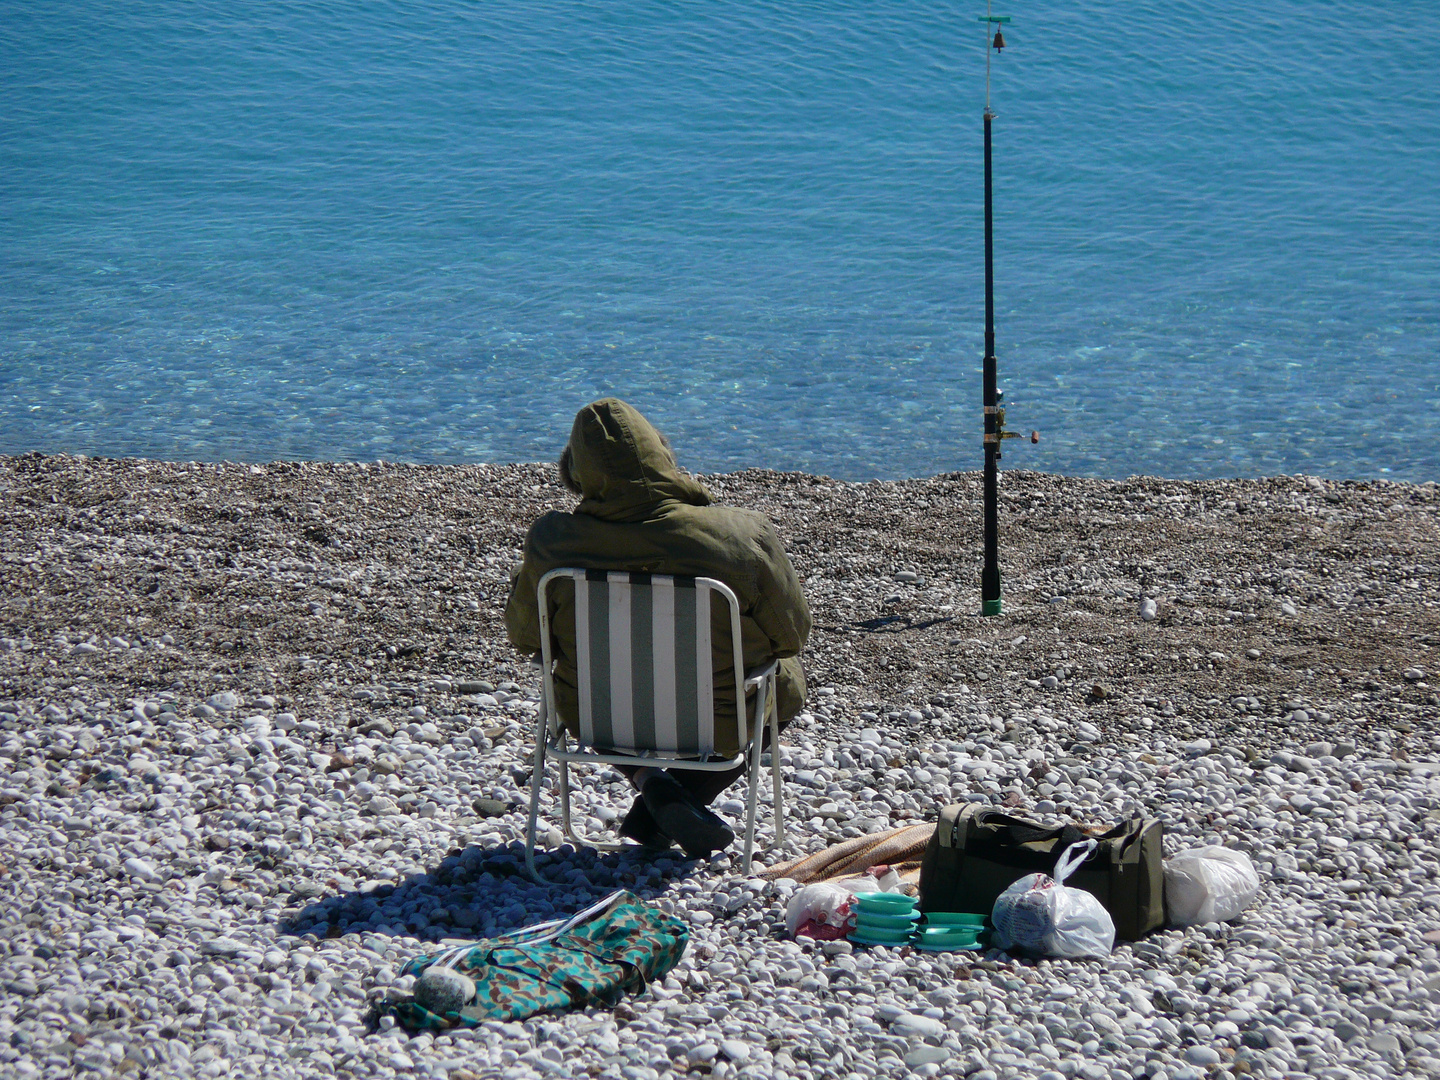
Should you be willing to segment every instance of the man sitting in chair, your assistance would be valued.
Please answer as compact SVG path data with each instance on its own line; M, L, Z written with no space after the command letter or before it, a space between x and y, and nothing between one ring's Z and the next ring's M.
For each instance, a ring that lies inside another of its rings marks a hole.
M522 564L513 576L505 614L508 637L517 648L535 654L542 648L536 585L547 571L562 567L712 577L725 583L740 599L743 660L748 671L779 657L775 703L782 726L802 707L806 684L797 656L811 629L810 614L793 567L771 523L758 512L713 505L710 491L680 468L668 443L633 407L610 397L581 408L559 462L560 482L582 498L573 513L552 511L537 519L527 534ZM704 858L734 841L733 830L707 806L744 771L743 765L721 772L621 766L639 793L619 828L620 834L649 847L664 848L677 841L689 857ZM561 720L573 736L579 730L574 628L558 620L551 628L558 647L554 689ZM734 716L736 693L733 684L714 687L715 716ZM738 752L733 725L716 722L717 753L730 757Z

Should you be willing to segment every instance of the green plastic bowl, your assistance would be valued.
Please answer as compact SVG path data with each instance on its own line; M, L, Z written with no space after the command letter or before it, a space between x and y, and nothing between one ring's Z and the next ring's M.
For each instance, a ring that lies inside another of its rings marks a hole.
M946 912L929 912L924 915L925 924L930 927L951 926L967 926L984 927L986 915L978 913Z
M954 926L936 926L924 927L919 930L919 942L924 945L964 946L975 944L984 928L976 926L952 925Z
M896 931L908 933L914 930L917 920L915 914L903 915L880 914L864 911L856 912L856 928L868 933L872 931Z
M875 914L899 915L914 912L918 899L902 894L873 892L857 894L857 906L860 911Z
M857 927L851 936L852 940L862 944L897 946L902 946L910 943L912 936L912 930L882 930Z

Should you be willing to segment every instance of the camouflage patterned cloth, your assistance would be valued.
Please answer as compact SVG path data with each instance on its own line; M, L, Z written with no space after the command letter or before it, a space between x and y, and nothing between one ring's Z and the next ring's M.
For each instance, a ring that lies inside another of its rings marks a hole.
M476 982L476 995L466 1007L442 1015L431 1011L408 997L389 998L378 1004L378 1015L390 1014L409 1031L437 1031L480 1024L488 1020L517 1020L545 1011L596 1004L615 1005L627 991L642 990L652 980L663 977L680 961L688 942L688 931L682 921L648 906L631 892L619 891L568 920L547 923L436 954L415 957L401 969L401 974L418 975L436 963L452 968Z

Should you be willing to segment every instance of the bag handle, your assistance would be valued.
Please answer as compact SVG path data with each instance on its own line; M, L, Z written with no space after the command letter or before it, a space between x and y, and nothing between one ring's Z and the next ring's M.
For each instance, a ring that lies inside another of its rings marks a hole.
M1062 828L1048 828L995 810L982 810L975 814L974 819L977 825L1001 827L1006 830L1013 841L1020 844L1054 839L1061 834Z
M1115 844L1115 856L1117 860L1125 856L1138 844L1142 842L1149 828L1156 824L1156 819L1146 817L1143 813L1137 812L1127 821L1122 821L1099 839L1110 841Z
M1096 839L1092 838L1071 845L1059 859L1052 875L1057 884L1062 884L1096 849L1099 843Z

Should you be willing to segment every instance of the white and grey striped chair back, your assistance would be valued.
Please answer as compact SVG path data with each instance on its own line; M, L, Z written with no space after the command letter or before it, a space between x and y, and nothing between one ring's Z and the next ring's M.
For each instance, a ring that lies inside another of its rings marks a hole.
M743 764L748 768L743 873L750 874L754 848L759 780L767 722L771 746L779 746L779 719L774 704L779 658L770 658L750 672L744 668L739 600L729 587L717 579L563 567L546 572L537 584L542 650L542 700L536 719L536 748L526 832L526 870L533 880L540 881L535 849L547 757L559 765L557 796L565 838L611 851L623 845L580 838L571 823L569 765L627 765L641 761L671 770L726 771ZM550 622L574 615L578 702L578 739L560 718L556 696L555 640ZM776 844L784 835L780 754L771 753ZM733 674L736 704L716 716L715 681L728 688L727 674ZM717 754L716 727L734 724L737 751ZM566 589L573 584L573 605Z
M551 573L574 580L580 740L585 745L627 752L709 757L716 751L714 685L710 593L720 593L730 605L734 630L738 631L738 603L725 584L708 578L615 571L567 569ZM735 632L737 683L743 670L738 659L738 636ZM548 605L542 603L542 623L548 623ZM719 722L738 723L733 712Z

